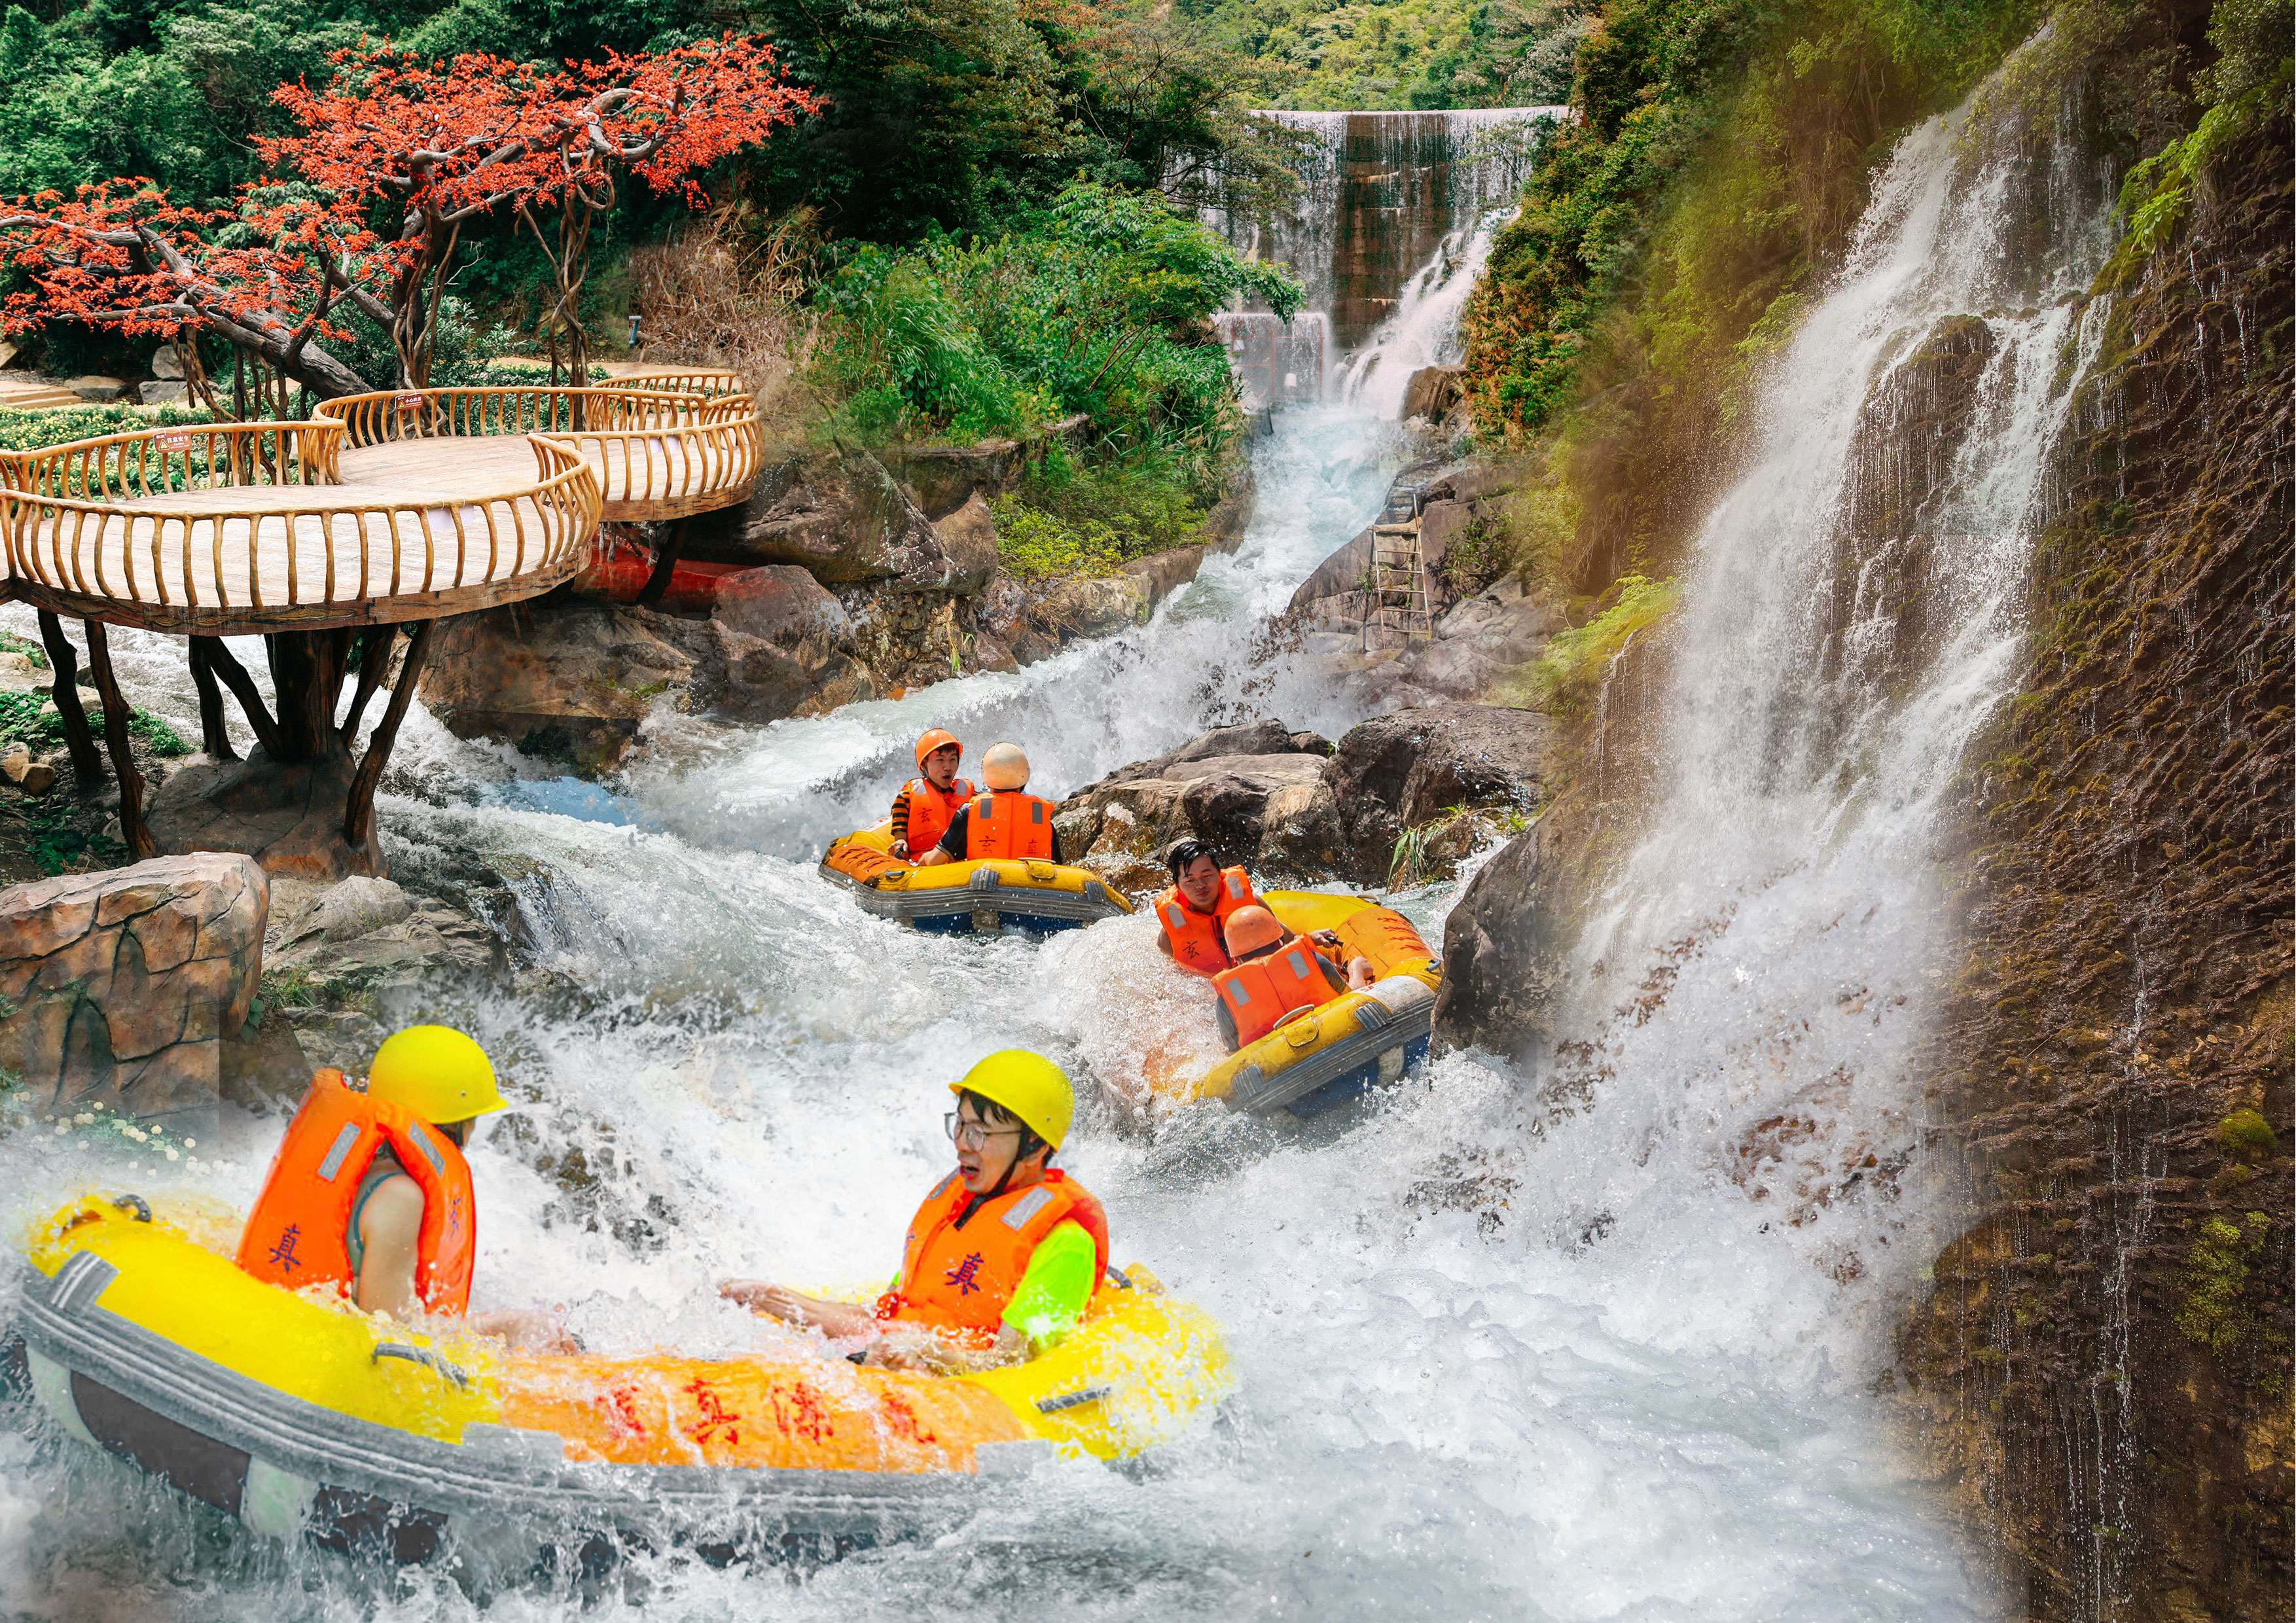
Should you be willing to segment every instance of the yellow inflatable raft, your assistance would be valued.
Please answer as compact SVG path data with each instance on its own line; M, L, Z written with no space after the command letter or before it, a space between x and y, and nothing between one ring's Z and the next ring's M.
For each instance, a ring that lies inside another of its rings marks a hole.
M979 1499L983 1479L1022 1471L1049 1451L1124 1458L1173 1436L1226 1389L1225 1350L1216 1325L1136 1266L1112 1277L1064 1343L1027 1364L959 1378L866 1369L836 1358L527 1356L482 1336L435 1337L256 1281L192 1236L199 1225L131 1196L72 1201L32 1234L18 1322L20 1376L65 1430L282 1539L417 1562L450 1545L476 1558L487 1546L601 1552L668 1537L715 1549L808 1537L844 1549L943 1526Z
M890 856L890 821L833 841L819 867L822 877L849 890L866 911L931 931L993 934L1008 923L1041 935L1133 912L1130 902L1087 870L1045 861L988 858L922 867Z
M1219 1099L1236 1108L1261 1113L1280 1110L1308 1117L1344 1103L1381 1081L1393 1081L1428 1055L1433 1004L1440 980L1440 961L1403 914L1362 897L1274 890L1262 898L1287 928L1302 935L1329 929L1341 938L1344 958L1368 957L1379 979L1369 990L1347 994L1316 1009L1303 1012L1199 1077L1159 1087L1183 1098Z

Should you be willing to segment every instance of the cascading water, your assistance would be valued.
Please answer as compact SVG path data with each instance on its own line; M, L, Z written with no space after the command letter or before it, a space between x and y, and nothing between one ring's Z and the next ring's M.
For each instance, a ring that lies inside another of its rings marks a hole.
M1209 222L1256 258L1285 263L1308 289L1304 311L1286 325L1266 312L1239 311L1216 318L1249 398L1266 404L1320 398L1344 363L1346 381L1335 391L1392 419L1412 368L1456 359L1457 313L1489 249L1489 236L1519 192L1546 128L1568 112L1559 106L1410 113L1276 112L1265 114L1306 135L1300 194L1287 217L1264 223L1211 212Z
M1360 1113L1284 1127L1197 1109L1142 1130L1091 1101L1065 1160L1108 1204L1120 1257L1143 1258L1228 1326L1239 1389L1216 1418L1136 1470L1060 1463L1016 1482L938 1543L868 1550L815 1571L713 1568L665 1552L581 1591L562 1580L466 1594L449 1570L385 1572L274 1546L49 1430L0 1430L0 1614L11 1619L827 1618L990 1615L1515 1619L1959 1619L1993 1611L1985 1580L1893 1465L1861 1392L1885 1307L1922 1252L1911 1204L1883 1188L1913 1136L1904 1055L1924 1004L1923 866L1961 745L2005 689L2033 474L2067 390L2057 367L2095 232L2056 232L2036 275L1993 248L2033 160L2003 143L1957 166L1949 120L1910 136L1889 168L1853 258L1767 385L1766 449L1710 521L1676 644L1671 783L1589 935L1578 1057L1524 1085L1456 1056ZM914 1202L944 1168L940 1086L983 1052L1027 1044L1094 1078L1119 1073L1128 1045L1211 1008L1202 988L1175 984L1142 917L1034 945L921 937L864 916L809 872L820 840L879 812L923 725L1026 741L1052 792L1244 712L1332 731L1347 721L1309 673L1257 646L1254 619L1377 508L1390 463L1369 414L1334 405L1287 411L1259 453L1262 521L1148 627L1011 676L979 676L818 719L726 733L665 712L644 765L609 791L545 778L506 752L456 742L417 712L382 808L393 863L412 881L491 860L516 890L552 988L426 1005L482 1037L529 1108L483 1134L472 1154L483 1211L478 1307L559 1301L594 1347L753 1348L769 1333L710 1292L728 1272L832 1284L882 1281ZM1909 535L1860 540L1833 521L1860 469L1859 411L1876 376L1904 372L1940 316L1997 309L1980 383L1943 505ZM196 1179L21 1130L0 1140L0 1191L18 1219L81 1182L190 1184L244 1203L277 1125L234 1116ZM178 648L123 635L124 674L143 701L191 725ZM1946 587L1910 655L1877 635L1909 549ZM1435 888L1402 899L1431 929L1452 894ZM1604 1017L1648 985L1643 1016ZM2088 183L2064 193L2101 219Z

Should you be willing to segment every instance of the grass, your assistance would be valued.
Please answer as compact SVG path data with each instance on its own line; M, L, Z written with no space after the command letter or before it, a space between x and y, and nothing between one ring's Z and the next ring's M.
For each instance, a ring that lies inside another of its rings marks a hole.
M0 741L24 742L37 755L62 748L64 743L62 716L50 707L52 701L45 693L0 693ZM132 709L127 726L131 736L142 742L153 755L171 758L189 754L192 747L165 721L139 709ZM101 708L90 707L87 713L92 729L100 734L105 723Z
M1574 714L1598 692L1616 660L1636 635L1655 625L1677 604L1680 587L1675 578L1655 581L1630 574L1618 580L1619 596L1613 606L1580 627L1554 635L1522 675L1523 700L1532 707L1560 717Z

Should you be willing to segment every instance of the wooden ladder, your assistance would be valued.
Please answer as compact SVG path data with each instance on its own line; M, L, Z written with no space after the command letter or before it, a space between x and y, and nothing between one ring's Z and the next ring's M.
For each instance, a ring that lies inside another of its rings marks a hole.
M1373 528L1373 556L1371 574L1371 610L1365 625L1366 652L1398 649L1431 635L1431 621L1423 560L1420 546L1421 521L1415 517L1406 522L1375 524Z

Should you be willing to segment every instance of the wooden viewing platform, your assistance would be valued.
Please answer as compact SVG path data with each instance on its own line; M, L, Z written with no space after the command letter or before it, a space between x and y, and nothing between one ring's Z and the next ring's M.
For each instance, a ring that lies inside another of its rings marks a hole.
M348 436L337 464L346 483L435 485L454 494L496 487L521 463L517 438L541 434L575 446L598 478L603 520L629 522L677 519L742 503L753 489L762 459L762 441L752 398L746 393L713 395L695 390L521 386L379 392L338 398L314 408L318 419L344 422Z

